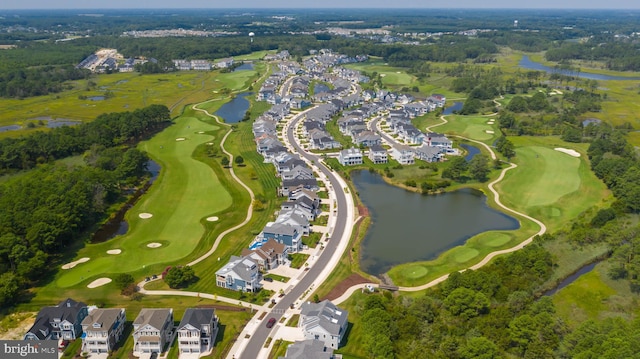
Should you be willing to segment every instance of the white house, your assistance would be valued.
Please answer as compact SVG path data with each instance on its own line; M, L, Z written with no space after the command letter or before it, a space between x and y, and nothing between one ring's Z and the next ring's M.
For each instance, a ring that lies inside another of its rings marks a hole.
M111 308L107 309L97 308L89 312L88 316L82 321L83 334L82 339L82 352L93 353L108 353L112 351L117 343L121 340L126 320L125 312L125 308Z
M133 332L134 344L133 349L134 355L139 356L152 353L162 353L165 346L171 338L173 327L173 309L155 309L143 308L133 323Z
M361 150L356 148L352 148L348 149L340 150L338 161L344 166L358 165L363 163L363 156Z
M225 288L237 291L256 292L260 290L261 286L260 282L262 277L259 271L258 264L252 259L248 257L242 257L232 256L226 265L216 272L216 285L219 287Z
M368 157L374 164L381 164L388 163L388 154L386 150L386 149L379 145L373 145L375 146L371 146L369 150Z
M218 330L218 319L213 308L188 308L185 312L183 317L178 327L177 333L179 349L179 354L189 354L196 353L202 355L210 352L215 341Z
M410 146L404 145L396 144L392 146L391 154L392 158L399 162L400 164L405 165L410 165L415 163L414 156L415 156L414 152Z
M342 341L348 324L347 320L348 312L337 307L327 300L318 303L306 302L302 304L298 327L302 328L305 339L314 339L324 342L327 348L337 349Z

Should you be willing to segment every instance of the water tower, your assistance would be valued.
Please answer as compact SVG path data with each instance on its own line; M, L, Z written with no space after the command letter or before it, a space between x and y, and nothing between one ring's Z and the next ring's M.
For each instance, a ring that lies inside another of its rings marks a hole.
M251 32L248 34L250 38L250 42L253 43L253 38L255 35L255 33L253 32Z
M514 20L514 25L513 25L516 29L518 26L518 20Z

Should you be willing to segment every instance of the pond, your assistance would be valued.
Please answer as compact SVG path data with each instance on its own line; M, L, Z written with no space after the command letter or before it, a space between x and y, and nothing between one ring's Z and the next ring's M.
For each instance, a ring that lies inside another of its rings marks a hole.
M248 108L249 110L250 102L245 98L253 93L249 92L245 92L239 94L229 102L228 102L221 106L219 110L215 112L216 115L222 117L226 123L235 123L240 122L243 118Z
M104 96L93 96L86 98L91 101L102 101L106 99L106 97Z
M361 251L361 267L366 272L375 275L379 275L388 271L391 267L405 263L435 259L441 253L449 249L462 244L472 236L490 230L511 230L519 228L519 222L513 218L490 208L486 203L486 197L479 191L466 189L439 195L426 196L386 184L380 175L366 171L353 171L351 177L362 201L368 207L371 217L371 225L363 241Z
M22 127L18 125L8 125L6 126L0 126L0 132L2 132L18 130Z
M330 91L330 88L326 85L322 83L316 83L314 86L313 90L313 94L326 93Z
M463 106L463 102L454 102L454 104L444 109L442 113L444 115L449 115L454 113L454 111L459 111L461 110Z
M566 70L561 70L552 68L531 60L527 55L524 55L519 63L519 67L527 69L540 71L544 71L548 73L560 73L567 76L576 76L575 72ZM640 77L630 77L616 76L583 72L578 72L577 77L586 79L599 80L639 80Z
M475 155L480 153L480 149L479 148L465 143L461 143L460 146L461 147L465 149L467 153L465 157L466 162L472 161L471 160Z
M594 262L584 266L574 273L563 280L554 288L544 293L543 292L543 296L549 296L553 295L559 291L575 281L584 274L588 273L593 270L595 266L598 262Z
M254 68L252 63L244 63L234 69L234 73L236 71L240 71L253 70Z

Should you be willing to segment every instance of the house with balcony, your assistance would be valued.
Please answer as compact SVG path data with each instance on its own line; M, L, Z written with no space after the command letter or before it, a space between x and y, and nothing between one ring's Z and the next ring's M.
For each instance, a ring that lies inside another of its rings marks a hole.
M170 341L173 331L173 309L169 308L155 309L143 308L133 322L133 332L134 344L133 348L134 356L142 356L146 354L157 353L161 353L165 351L165 347Z
M288 252L285 245L277 242L272 239L270 239L259 246L251 246L255 248L245 248L241 253L243 257L248 257L258 264L259 271L267 271L273 269L286 262Z
M388 154L386 149L379 145L374 145L369 148L368 158L375 164L383 164L388 163Z
M327 299L319 303L308 302L302 303L298 327L302 329L305 339L317 340L323 342L327 348L337 349L342 341L348 325L347 317L349 312L337 307Z
M402 165L410 165L415 163L415 158L414 160L415 153L410 146L398 144L393 144L391 151L391 157Z
M216 272L216 286L236 291L253 292L258 292L261 288L260 282L262 277L259 271L259 266L254 260L249 257L244 257L232 256L226 265Z
M286 223L269 222L258 236L264 240L274 239L277 242L285 245L289 253L296 253L302 249L302 240L301 240L304 230L299 226Z
M218 330L218 318L215 314L215 308L187 308L177 330L178 345L180 354L195 354L204 355L210 353L214 345Z
M79 338L82 333L82 322L88 314L87 305L69 298L56 305L58 306L45 307L40 310L33 325L24 336L23 340L44 340L51 339L56 340L60 339L69 340L73 340Z
M423 144L423 145L414 148L415 156L417 159L428 162L437 162L441 160L444 149L437 147L427 146Z
M447 150L453 149L453 142L447 138L444 134L435 133L431 132L424 137L423 142L428 146L434 147L438 147Z
M362 150L355 148L348 149L340 150L338 160L341 165L346 166L359 165L363 163L363 159Z
M122 338L123 333L126 320L125 308L96 308L89 312L88 316L82 321L83 334L82 335L82 352L101 354L99 353L109 353L113 351L116 345Z

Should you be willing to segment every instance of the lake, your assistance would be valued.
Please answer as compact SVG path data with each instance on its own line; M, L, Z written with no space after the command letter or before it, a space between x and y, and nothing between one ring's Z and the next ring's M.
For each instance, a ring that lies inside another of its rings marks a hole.
M223 118L226 123L235 123L240 122L243 118L248 108L249 110L250 102L245 98L253 93L250 92L239 93L235 98L221 106L219 110L215 112L216 115Z
M544 65L540 63L533 61L525 54L520 61L518 65L522 68L533 70L542 71L549 73L560 73L567 76L576 76L575 72L564 70L555 69ZM639 80L640 77L630 77L616 76L583 72L579 72L577 76L581 78L587 79L600 80Z
M486 196L477 190L466 189L444 194L427 196L417 193L407 191L387 184L380 175L366 171L353 171L351 177L362 201L368 208L372 219L371 224L362 244L360 264L363 270L376 276L386 272L394 266L405 263L435 259L438 255L451 248L464 244L466 240L475 235L490 230L513 230L519 228L519 223L516 219L490 208L486 203Z
M0 132L2 132L18 130L22 127L18 125L8 125L6 126L0 126Z
M460 147L464 148L467 152L465 159L467 162L471 161L471 160L475 155L480 153L480 149L479 148L465 143L460 143Z
M251 63L243 63L243 64L239 66L234 69L234 73L236 71L240 71L253 70L253 64Z
M449 115L454 113L454 111L459 111L461 110L463 106L463 102L454 102L454 104L444 109L442 113L444 115Z

